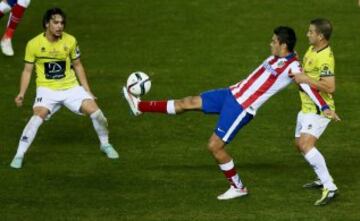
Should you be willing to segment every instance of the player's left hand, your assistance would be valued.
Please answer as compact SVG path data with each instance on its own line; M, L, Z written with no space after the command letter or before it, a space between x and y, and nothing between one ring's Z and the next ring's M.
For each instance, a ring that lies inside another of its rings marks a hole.
M336 121L341 121L340 117L337 115L335 111L328 109L327 109L323 111L324 115L328 118Z
M23 105L24 97L24 96L20 94L16 96L14 100L17 107L21 107Z
M294 73L296 74L290 73L289 75L297 84L304 83L308 83L309 81L309 77L303 73Z

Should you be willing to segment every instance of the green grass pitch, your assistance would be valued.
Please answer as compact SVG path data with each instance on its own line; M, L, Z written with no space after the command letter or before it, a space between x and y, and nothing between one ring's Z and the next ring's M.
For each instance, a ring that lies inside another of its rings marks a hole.
M359 89L360 79L360 10L356 0L309 0L295 1L259 0L192 1L170 0L148 1L144 0L104 1L55 0L32 2L15 34L14 41L15 57L0 57L0 220L131 220L135 221L156 220L180 221L255 220L360 220L360 207ZM238 171L250 192L248 197L225 202L216 201L216 196L227 189L227 183L205 147L217 120L217 116L207 116L200 113L189 113L179 116L148 114L135 118L130 115L127 105L120 95L120 89L130 72L140 70L151 75L153 85L151 91L144 99L166 99L198 94L205 90L229 86L243 78L269 55L269 45L273 27L280 25L292 26L298 34L297 52L302 56L308 45L306 34L309 21L316 17L325 17L331 20L334 26L332 45L336 60L337 88L335 95L337 111L344 121L331 124L317 145L324 155L340 191L339 197L329 205L321 208L312 205L321 192L301 189L302 184L313 179L313 172L292 144L296 116L300 104L296 86L289 87L273 98L260 109L255 119L241 131L227 148L234 157ZM19 137L30 116L35 90L34 75L23 108L16 108L14 102L23 65L24 48L27 41L42 31L41 21L44 10L57 5L64 9L68 16L67 32L77 36L82 52L82 58L93 92L98 98L98 103L109 120L111 141L119 151L120 159L116 161L108 160L99 150L98 141L89 118L76 116L64 108L42 126L26 157L23 170L12 170L9 164L16 150ZM0 21L0 31L4 30L6 17Z

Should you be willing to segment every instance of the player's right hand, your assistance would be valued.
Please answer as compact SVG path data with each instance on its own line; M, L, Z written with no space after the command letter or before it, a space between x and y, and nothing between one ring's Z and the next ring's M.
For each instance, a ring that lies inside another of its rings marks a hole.
M341 121L340 117L337 115L335 111L329 109L325 109L327 110L323 110L325 111L323 112L326 117L333 120L337 121Z
M15 102L17 107L21 107L23 105L24 97L24 96L19 94L19 96L18 94L15 98Z

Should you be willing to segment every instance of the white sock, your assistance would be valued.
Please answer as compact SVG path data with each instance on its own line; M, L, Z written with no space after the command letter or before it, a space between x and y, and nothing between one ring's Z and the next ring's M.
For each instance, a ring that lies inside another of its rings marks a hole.
M18 0L17 3L18 4L23 7L26 8L28 7L31 1L32 0Z
M332 179L330 175L324 158L322 154L318 151L316 147L313 147L309 152L304 155L305 158L313 168L318 177L321 181L325 188L329 189L330 190L336 190L337 188Z
M222 170L225 176L231 184L233 186L237 188L242 188L243 186L243 184L240 178L235 169L235 166L233 160L232 160L228 162L223 164L219 164L220 169Z
M25 127L21 136L18 147L17 152L15 157L19 157L23 158L26 152L30 146L34 139L39 128L43 122L43 119L40 117L36 115L33 115Z
M90 115L90 117L92 120L93 125L96 132L99 138L101 145L109 144L108 129L107 130L108 125L107 120L100 109Z
M167 103L167 113L170 114L176 114L175 105L175 104L174 100L168 100Z
M11 9L10 5L3 1L1 1L0 4L0 11L4 14L8 13Z

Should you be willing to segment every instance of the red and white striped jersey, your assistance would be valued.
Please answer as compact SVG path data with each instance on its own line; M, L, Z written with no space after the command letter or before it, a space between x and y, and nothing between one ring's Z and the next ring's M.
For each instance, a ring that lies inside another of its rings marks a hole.
M242 107L246 111L254 115L259 107L272 96L287 86L292 82L292 78L288 75L291 73L299 73L302 71L301 66L295 55L296 54L291 54L286 57L282 57L270 56L244 80L230 87L231 92L237 101ZM322 110L327 106L317 91L311 90L309 86L305 84L299 84L305 91Z

